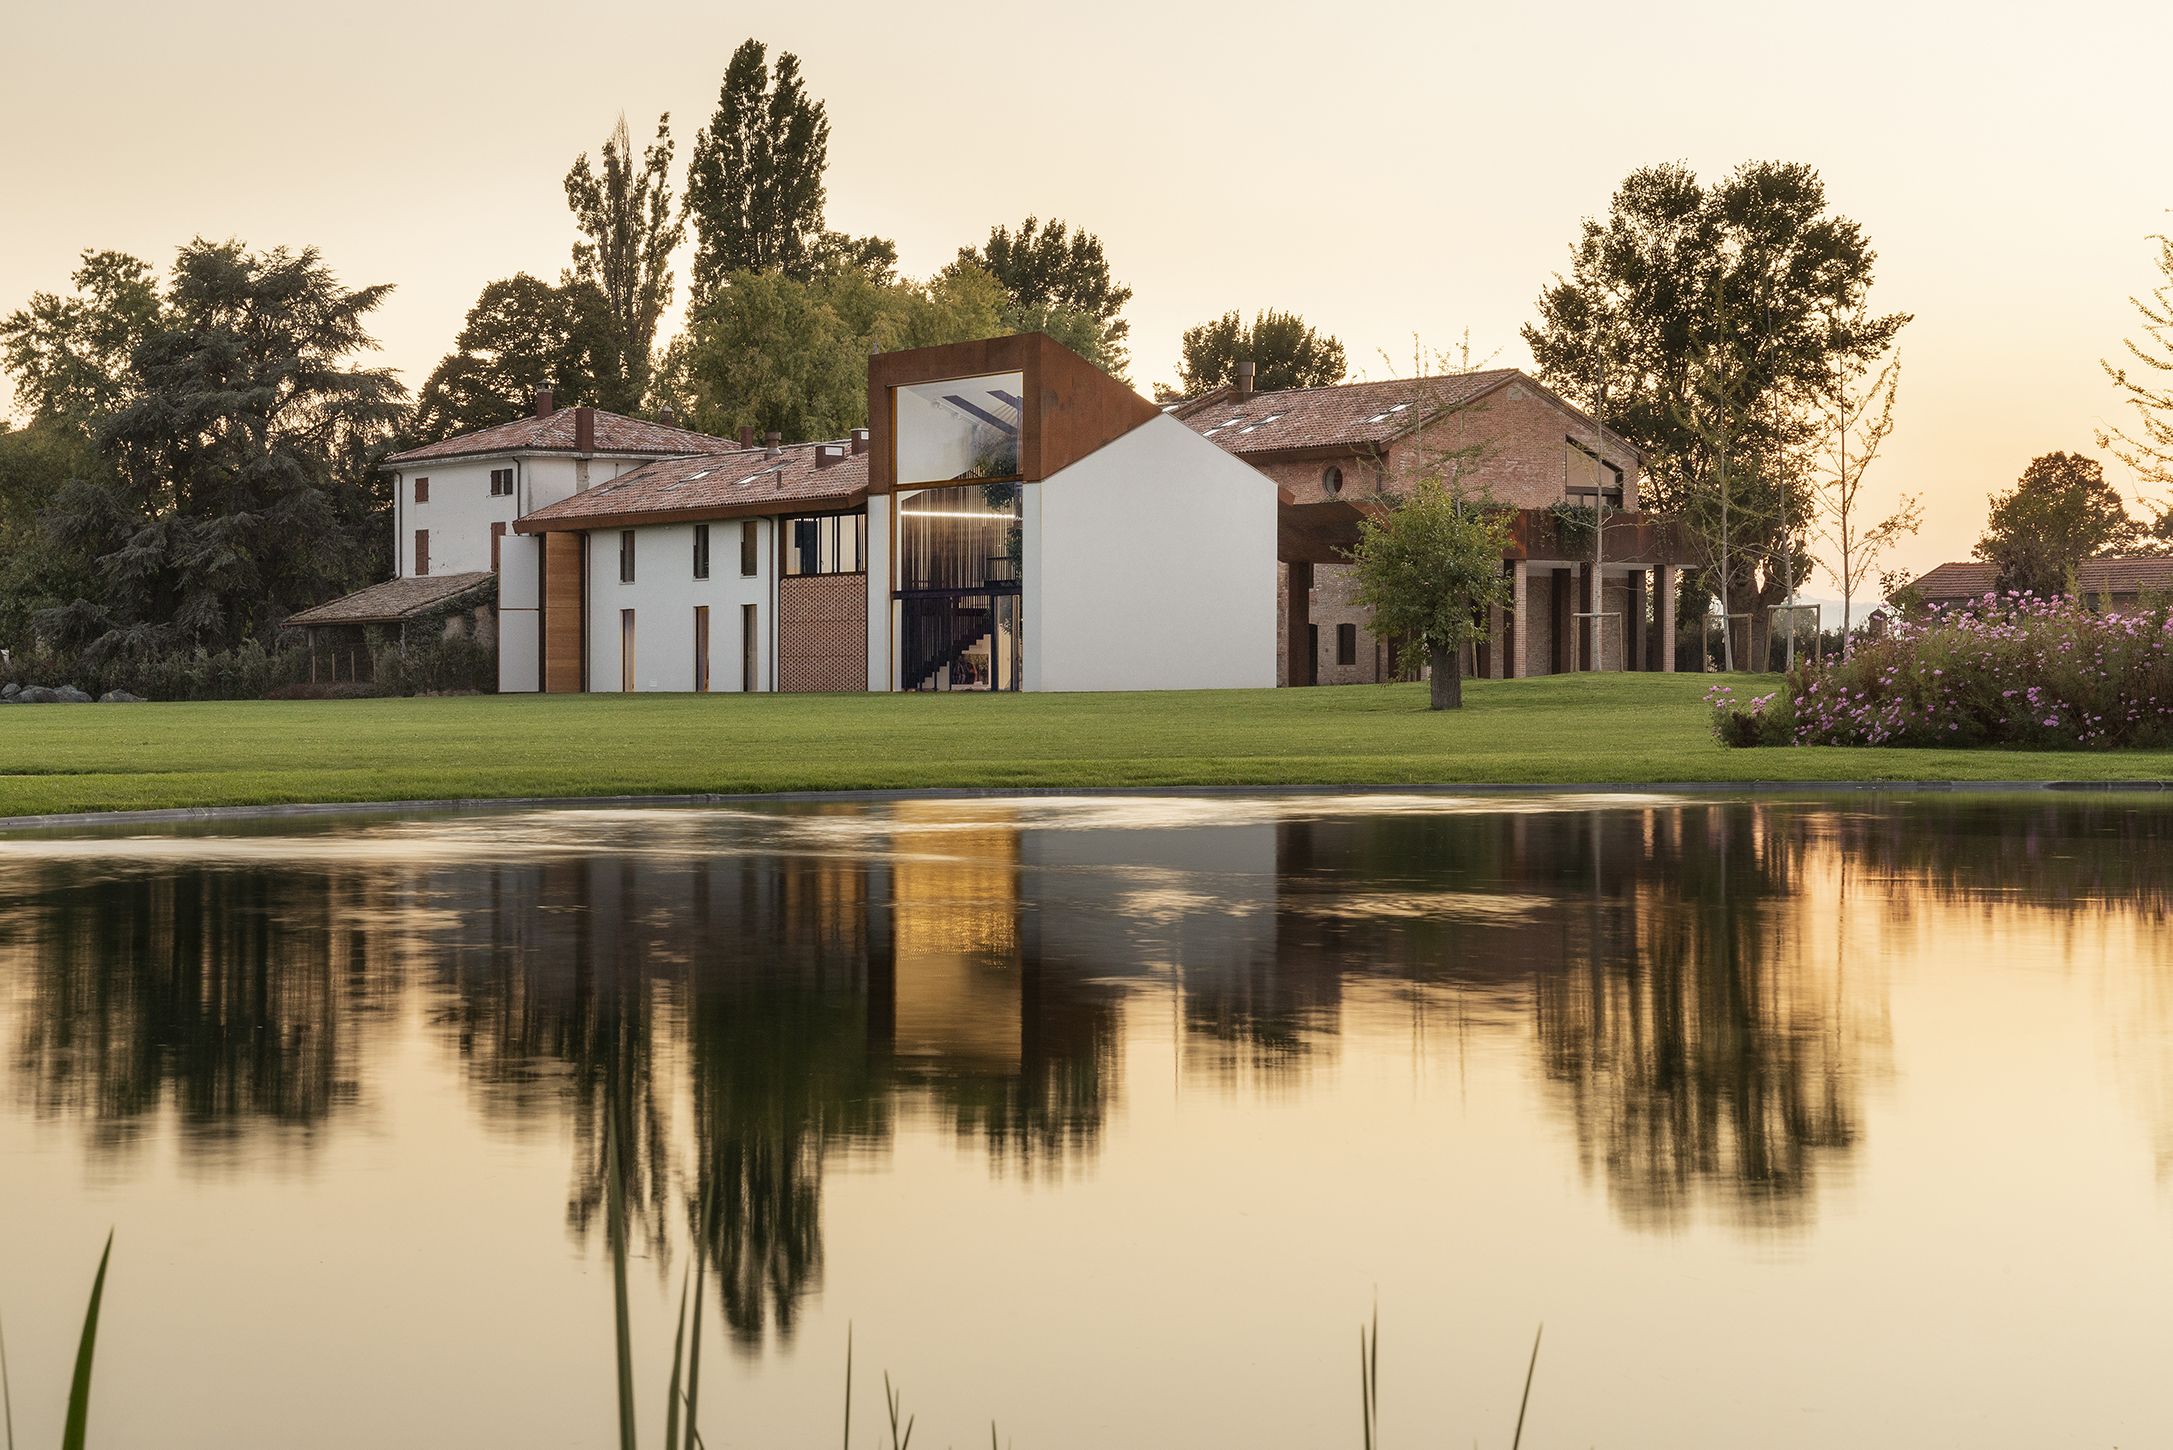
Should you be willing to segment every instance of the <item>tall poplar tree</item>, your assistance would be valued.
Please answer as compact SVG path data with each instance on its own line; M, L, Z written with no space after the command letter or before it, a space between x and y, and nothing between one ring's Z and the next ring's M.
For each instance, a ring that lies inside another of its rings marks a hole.
M657 327L673 293L669 257L684 235L684 219L676 214L669 176L674 152L667 113L659 119L656 137L636 165L624 114L601 150L600 166L592 167L586 151L578 157L565 178L566 197L583 237L573 248L574 277L597 287L607 300L618 338L618 371L625 384L624 407L637 406L649 386Z
M708 300L731 273L776 271L803 281L815 270L823 250L828 121L824 104L806 93L797 56L782 51L772 68L763 43L749 38L734 51L722 83L717 109L694 143L687 182L686 211L696 233L692 288L697 305Z
M1078 349L1111 374L1121 377L1128 363L1127 340L1130 326L1120 314L1134 292L1114 280L1101 239L1083 229L1073 230L1061 219L1045 223L1029 215L1015 231L1004 225L993 226L983 247L960 249L954 267L977 267L996 278L1013 300L1012 317L1019 330L1048 330L1044 320L1055 313L1082 316L1092 320L1092 347Z

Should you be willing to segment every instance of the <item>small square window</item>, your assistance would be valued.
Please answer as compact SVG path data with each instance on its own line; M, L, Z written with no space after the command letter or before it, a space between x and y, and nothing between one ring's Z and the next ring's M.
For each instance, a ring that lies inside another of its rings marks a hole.
M429 502L429 488L430 480L426 477L419 477L414 480L413 498L415 503L420 504Z
M508 467L492 469L490 475L490 493L494 496L511 496L514 492L514 470Z

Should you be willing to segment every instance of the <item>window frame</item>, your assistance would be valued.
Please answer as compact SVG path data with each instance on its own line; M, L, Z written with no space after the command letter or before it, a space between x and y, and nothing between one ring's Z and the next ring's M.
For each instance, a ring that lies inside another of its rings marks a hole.
M636 530L629 528L620 530L619 551L619 581L623 586L636 583Z
M698 523L693 526L693 545L692 578L696 580L709 580L711 571L709 524Z
M784 578L847 577L867 574L868 534L866 510L862 509L788 515L782 518L780 526L787 530L782 551ZM814 550L818 567L811 569L800 567L802 551L798 536L803 525L813 525L817 531ZM848 536L847 521L851 521L850 536L854 539L853 567L821 567L826 549L832 566L841 563L844 557L843 540Z
M741 558L740 571L742 579L755 577L760 573L759 520L750 518L741 521Z
M430 502L430 480L428 476L418 476L413 481L413 503L418 504L426 504Z
M1336 627L1336 664L1340 667L1354 667L1357 662L1357 628L1354 622L1339 622Z

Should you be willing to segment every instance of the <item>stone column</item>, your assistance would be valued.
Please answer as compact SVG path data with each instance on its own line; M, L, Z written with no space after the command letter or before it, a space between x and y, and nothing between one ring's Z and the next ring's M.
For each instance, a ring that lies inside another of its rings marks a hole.
M1646 595L1646 570L1634 569L1627 575L1627 591L1625 616L1623 668L1632 672L1647 669L1647 646L1648 634L1645 617Z
M1590 562L1579 565L1577 570L1579 603L1577 607L1584 616L1579 622L1576 632L1578 668L1587 671L1601 669L1601 621L1599 617L1601 590L1599 573Z
M1661 671L1673 673L1676 669L1675 624L1677 605L1677 565L1667 564L1661 566L1659 572L1659 587L1655 605L1655 624L1660 643Z
M1506 663L1510 677L1521 679L1529 676L1528 648L1529 638L1527 603L1529 570L1527 561L1521 558L1513 561L1512 572L1508 647Z
M1505 644L1505 612L1501 604L1488 605L1484 645L1486 662L1486 678L1498 679L1505 678L1504 648Z

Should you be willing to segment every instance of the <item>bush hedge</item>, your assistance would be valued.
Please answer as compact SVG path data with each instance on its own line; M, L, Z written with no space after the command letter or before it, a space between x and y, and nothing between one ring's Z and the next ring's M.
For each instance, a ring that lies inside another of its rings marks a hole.
M2163 608L2097 614L2068 599L2009 592L1899 623L1883 637L1859 640L1849 658L1805 661L1776 694L1739 702L1725 685L1707 694L1717 737L1729 745L1784 744L2073 748L2157 747L2173 744L2173 615Z

